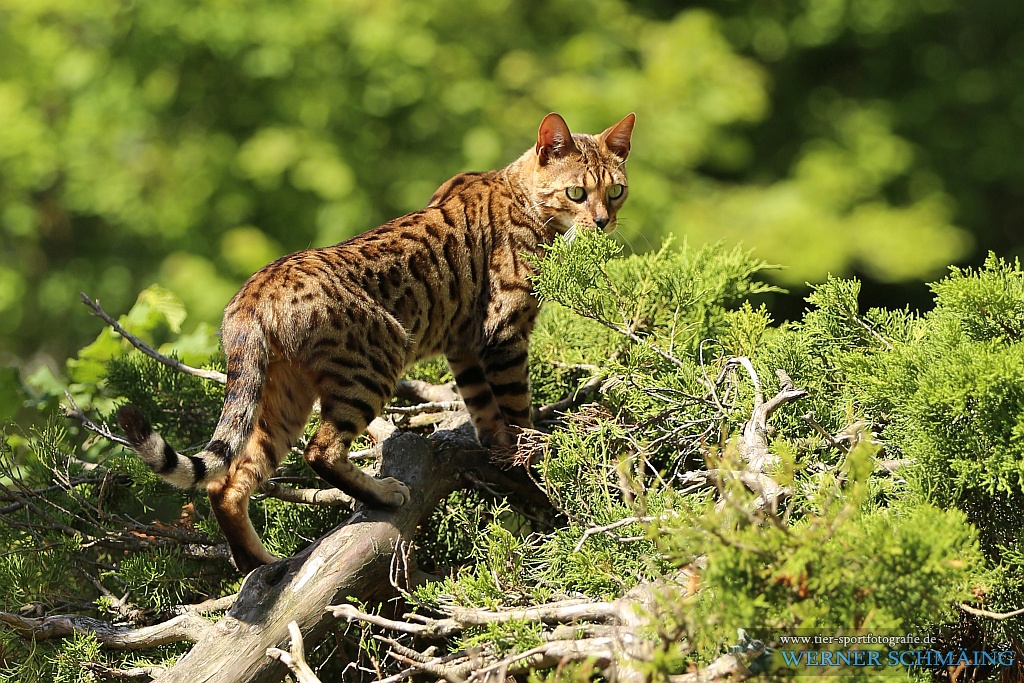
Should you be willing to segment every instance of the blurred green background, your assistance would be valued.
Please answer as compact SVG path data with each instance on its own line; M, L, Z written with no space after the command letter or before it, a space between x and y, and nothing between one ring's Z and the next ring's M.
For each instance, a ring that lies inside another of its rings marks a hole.
M777 318L797 314L805 281L821 282L827 274L862 276L869 304L927 306L926 279L935 279L951 263L978 263L990 249L1010 258L1024 251L1024 3L995 0L711 0L697 3L603 0L416 0L266 0L256 4L230 0L0 0L0 360L6 384L16 383L14 369L56 363L96 336L101 326L77 300L82 289L116 315L128 310L141 289L155 281L178 295L190 314L182 328L216 322L227 300L248 275L282 253L336 242L424 204L436 186L456 172L500 167L531 145L541 116L557 109L576 131L597 132L634 110L638 117L630 163L631 197L620 222L621 239L637 252L652 248L670 233L698 243L723 239L753 246L757 255L787 267L773 276L794 295L773 300Z

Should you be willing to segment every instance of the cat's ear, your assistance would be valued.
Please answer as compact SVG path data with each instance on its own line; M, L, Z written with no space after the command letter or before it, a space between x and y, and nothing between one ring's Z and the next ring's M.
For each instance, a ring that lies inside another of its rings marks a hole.
M598 136L611 152L623 160L627 159L630 149L630 141L631 135L635 121L635 113L630 113L619 122L606 130Z
M564 120L559 114L551 112L543 120L538 131L538 138L535 149L540 165L544 165L554 158L559 158L578 151L568 127Z

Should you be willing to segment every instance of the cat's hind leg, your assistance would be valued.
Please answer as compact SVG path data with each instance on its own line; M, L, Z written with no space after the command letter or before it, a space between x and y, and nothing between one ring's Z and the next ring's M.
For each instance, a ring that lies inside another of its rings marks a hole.
M410 496L408 486L394 478L375 478L365 473L348 459L348 453L353 439L364 432L368 423L383 406L383 399L379 407L369 408L369 404L357 399L358 407L352 405L353 399L338 398L326 399L321 397L321 425L307 447L304 456L311 468L329 484L348 493L365 504L376 507L398 507L408 501Z
M286 364L279 362L270 365L253 432L242 453L233 460L226 476L207 484L212 510L228 543L236 566L244 575L259 566L277 561L277 557L266 550L250 519L249 502L251 496L273 473L284 458L305 424L313 402L313 394L304 378Z

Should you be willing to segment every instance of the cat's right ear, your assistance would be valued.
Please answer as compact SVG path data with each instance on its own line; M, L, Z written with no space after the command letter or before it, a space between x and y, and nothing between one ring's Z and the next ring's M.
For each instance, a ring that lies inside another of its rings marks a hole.
M535 149L539 164L543 166L548 163L551 159L563 157L572 153L578 153L578 149L573 141L571 133L563 118L557 113L551 112L543 120L538 131L538 138Z

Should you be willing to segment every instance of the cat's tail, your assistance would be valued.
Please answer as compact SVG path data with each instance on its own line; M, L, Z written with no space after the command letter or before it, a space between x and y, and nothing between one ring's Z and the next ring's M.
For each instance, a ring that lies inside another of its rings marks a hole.
M192 455L180 454L155 431L149 421L137 407L125 404L117 411L116 418L133 448L144 462L165 481L180 488L203 487L227 474L231 462L245 447L253 432L267 371L267 346L261 334L252 330L235 351L228 354L228 370L224 406L213 436L203 451Z

